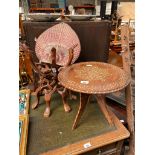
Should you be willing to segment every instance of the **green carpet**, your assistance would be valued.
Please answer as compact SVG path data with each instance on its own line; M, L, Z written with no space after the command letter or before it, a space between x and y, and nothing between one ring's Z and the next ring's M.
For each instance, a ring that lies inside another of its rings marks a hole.
M78 109L79 103L79 96L77 100L68 100L68 102L73 110L69 113L65 113L63 107L61 97L57 94L53 96L51 106L51 116L48 118L44 118L43 115L45 109L45 105L44 98L40 97L40 103L38 107L34 110L30 110L29 129L28 134L27 151L27 155L37 155L41 153L46 152L53 149L77 142L81 140L95 136L108 131L115 130L115 127L110 127L104 117L95 101L92 102L88 104L87 105L86 109L80 121L78 128L72 131L72 125L76 115ZM31 106L31 102L35 99L33 98L35 97L31 96L30 103L30 108Z

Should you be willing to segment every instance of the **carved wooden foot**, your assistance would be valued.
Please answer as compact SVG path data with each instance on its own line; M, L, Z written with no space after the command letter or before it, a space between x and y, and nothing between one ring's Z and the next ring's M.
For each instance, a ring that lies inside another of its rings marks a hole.
M65 112L70 112L71 110L71 108L67 102L67 99L68 93L66 88L64 88L63 91L59 91L57 92L61 95L62 99L62 100L64 107Z
M102 112L110 125L113 125L113 122L110 114L107 106L105 100L105 96L101 95L95 95L97 99L97 102Z
M32 104L31 108L34 109L38 106L39 100L38 101L38 96L34 96L36 97L34 102Z
M72 130L76 128L79 121L83 113L87 103L88 103L88 100L90 95L88 94L86 94L80 93L80 104L79 109L73 124L72 129Z
M71 107L66 103L65 102L64 107L65 112L70 112L71 111Z
M45 91L45 95L44 96L46 104L46 108L44 112L44 117L49 117L50 115L50 102L52 94L53 93L47 93L47 91Z
M50 107L48 106L46 106L46 108L44 112L44 117L49 117L50 115Z
M38 94L40 90L41 92L42 87L38 87L35 92L32 93L33 96L35 96L35 100L32 104L32 107L30 108L34 109L38 106L39 102Z
M70 112L71 111L71 107L69 105L66 100L67 100L67 96L64 97L62 94L62 99L65 112Z

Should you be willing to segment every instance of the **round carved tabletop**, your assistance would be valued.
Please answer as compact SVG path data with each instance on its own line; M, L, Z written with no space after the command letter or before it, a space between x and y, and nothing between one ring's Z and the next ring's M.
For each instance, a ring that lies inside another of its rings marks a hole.
M116 66L110 64L99 62L83 62L81 63L77 63L70 66L64 69L59 73L58 78L61 84L65 87L71 90L78 92L92 94L104 94L114 92L122 89L128 85L130 81L130 78L127 72Z

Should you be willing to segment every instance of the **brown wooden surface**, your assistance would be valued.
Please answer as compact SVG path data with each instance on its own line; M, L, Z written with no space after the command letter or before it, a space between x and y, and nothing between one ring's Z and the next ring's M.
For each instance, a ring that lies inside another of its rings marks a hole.
M111 114L113 118L114 124L115 125L117 129L113 131L109 132L106 133L98 136L87 139L84 140L76 143L65 146L54 150L52 150L42 154L43 155L63 155L67 154L76 155L78 154L87 152L103 146L117 142L125 139L129 137L130 135L128 131L122 124L114 114L110 111L110 115ZM83 145L87 143L90 142L91 146L91 147L86 148L85 149Z
M120 155L121 149L123 145L123 142L125 141L119 141L121 142L117 143L117 148L118 148L116 152L116 155Z
M19 69L20 75L22 72L26 72L27 76L27 78L30 78L28 79L31 84L33 80L34 80L33 75L33 73L31 65L30 55L29 51L24 51L21 49L20 48L19 61Z
M131 136L130 137L130 149L128 154L132 155L136 154L134 152L134 122L133 107L131 91L132 91L131 87L131 83L126 87L125 92L126 96L127 116L127 120L128 128L130 132ZM130 75L131 78L131 68L130 70L131 62L131 55L129 45L129 29L128 25L123 25L121 28L121 33L122 49L122 54L123 66L124 70L128 72Z
M113 125L113 120L111 116L108 108L105 100L105 96L103 95L98 94L96 95L95 95L97 99L97 102L103 114L104 114L110 125Z
M116 66L109 64L101 62L94 62L90 61L88 62L83 62L74 64L68 67L67 67L59 73L58 78L61 84L65 87L71 90L82 93L93 94L105 94L113 92L115 92L122 89L128 85L131 79L130 77L129 79L128 73Z
M69 22L65 21L65 23L69 24L79 37L81 45L81 52L79 57L77 61L79 62L88 61L94 61L107 62L108 58L110 40L111 28L111 22L107 20L104 20L100 21L75 21ZM25 21L23 24L25 33L26 35L26 42L28 46L29 46L31 50L35 51L35 38L37 38L40 36L39 35L52 26L53 26L60 23L62 21L50 22L38 22L32 21L34 22L29 21Z
M88 94L96 94L97 101L101 110L105 116L111 126L113 123L112 118L109 114L109 113L105 100L103 96L98 94L103 94L111 92L114 92L122 89L127 86L131 78L128 78L128 74L118 67L106 63L94 62L82 62L84 63L79 63L71 65L71 66L66 68L59 73L58 78L61 84L68 89L81 93L80 98L80 103L79 110L74 121L74 123L72 129L75 129L81 117L87 103L88 97L87 99ZM82 83L83 81L89 83Z
M133 104L131 100L131 95L132 97L131 92L131 84L130 84L126 87L125 91L126 97L126 104L127 108L126 106L127 116L127 120L128 128L130 132L130 136L129 149L130 149L129 151L129 155L134 155L135 153L135 144L134 140L135 136L134 131L134 121L133 108Z
M120 155L120 153L122 149L122 147L120 147L124 140L117 142L101 147L97 148L88 152L80 154L81 155L116 155L117 152L118 154L119 155Z
M30 12L35 11L55 11L60 10L61 11L65 9L61 8L30 8Z
M76 128L79 121L85 109L86 105L87 104L89 100L89 96L91 95L87 94L80 93L80 105L78 111L78 112L75 119L73 124L72 129L75 129Z

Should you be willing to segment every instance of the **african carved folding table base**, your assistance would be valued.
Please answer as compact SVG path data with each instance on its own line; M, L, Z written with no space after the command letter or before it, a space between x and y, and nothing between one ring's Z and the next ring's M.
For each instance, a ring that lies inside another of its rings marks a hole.
M34 102L31 107L34 109L38 106L39 101L38 98L39 94L44 94L44 98L46 102L46 107L44 113L44 117L49 117L50 115L50 102L52 95L54 92L58 92L61 96L63 101L63 104L65 112L70 112L71 110L71 109L67 103L66 100L67 94L68 96L68 91L63 87L60 85L57 78L59 70L61 70L62 67L56 64L56 49L54 48L52 48L50 52L51 59L50 59L52 64L42 62L38 63L35 63L31 61L31 64L34 71L35 72L39 74L39 77L38 86L32 94L37 98L34 101ZM68 61L66 64L66 66L70 64L73 58L73 49L68 49L69 56L68 57ZM25 51L30 51L28 47L24 44L21 44L21 48Z
M81 48L79 39L77 35L71 27L67 24L63 22L51 27L42 33L36 40L35 53L39 60L39 63L36 63L32 62L32 64L34 72L38 73L39 77L38 86L33 93L34 96L36 96L36 100L34 102L31 109L35 109L38 105L38 96L40 93L44 94L44 98L46 102L46 107L44 113L44 117L49 117L50 115L50 101L54 92L58 92L62 97L65 112L67 112L71 111L71 109L67 103L66 101L67 93L67 89L62 86L59 83L57 76L62 67L65 67L75 62L79 56Z

